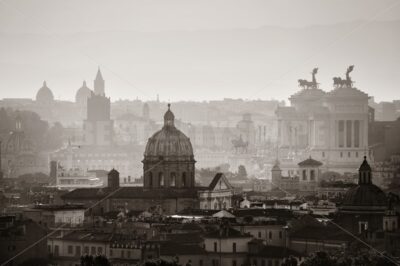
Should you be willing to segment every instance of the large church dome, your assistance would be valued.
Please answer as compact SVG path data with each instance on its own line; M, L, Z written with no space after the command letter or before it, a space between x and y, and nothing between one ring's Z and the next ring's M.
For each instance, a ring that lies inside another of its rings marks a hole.
M47 87L46 80L45 82L44 80L43 85L38 91L36 95L36 101L43 104L47 104L52 102L54 101L54 97L52 91Z
M157 132L148 140L144 154L146 160L152 157L158 160L161 156L165 160L193 160L193 149L189 138L174 126L174 114L170 109L170 105L168 105L168 109L164 116L164 125L162 129Z

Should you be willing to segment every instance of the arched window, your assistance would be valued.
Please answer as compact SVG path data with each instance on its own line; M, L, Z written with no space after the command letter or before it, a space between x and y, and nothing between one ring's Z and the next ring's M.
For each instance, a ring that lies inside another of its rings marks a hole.
M217 210L218 208L218 203L216 201L214 204L214 209Z
M169 185L171 187L175 187L176 185L176 174L175 172L171 172L170 174Z
M152 172L149 172L148 179L149 187L152 187L153 185L153 176Z
M159 187L163 187L164 185L164 177L163 172L159 172Z
M187 186L186 173L187 172L183 172L182 175L182 187L186 187Z

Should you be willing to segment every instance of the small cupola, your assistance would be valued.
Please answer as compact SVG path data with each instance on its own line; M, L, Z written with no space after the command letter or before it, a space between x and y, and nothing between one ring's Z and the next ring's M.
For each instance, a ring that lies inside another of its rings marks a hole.
M359 179L358 183L359 185L363 185L372 184L371 172L371 168L366 159L366 156L364 156L364 159L359 169Z

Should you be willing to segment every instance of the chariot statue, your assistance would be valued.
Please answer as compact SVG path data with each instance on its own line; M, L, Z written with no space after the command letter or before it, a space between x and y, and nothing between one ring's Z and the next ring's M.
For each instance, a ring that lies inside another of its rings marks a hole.
M311 71L312 77L312 81L310 81L303 79L298 79L299 87L302 87L304 89L308 89L312 88L314 89L318 88L318 84L315 77L318 72L318 68L314 68L312 72Z
M353 87L353 82L350 76L350 74L353 70L354 69L354 65L352 65L348 67L346 73L346 79L342 79L341 77L334 77L333 79L335 88L349 88Z
M233 139L232 142L234 148L236 153L240 152L243 153L247 152L249 143L248 142L243 140L241 134L240 137L237 139Z

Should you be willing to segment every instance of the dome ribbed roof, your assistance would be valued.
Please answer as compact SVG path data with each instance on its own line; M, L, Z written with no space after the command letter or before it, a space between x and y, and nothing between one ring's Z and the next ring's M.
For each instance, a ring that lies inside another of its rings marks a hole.
M346 194L343 203L343 208L350 207L366 207L371 206L369 207L387 206L387 199L385 194L380 188L373 184L362 184L364 185L359 185L349 190Z
M158 158L162 156L164 160L168 160L168 157L174 157L170 159L186 159L193 160L193 149L189 138L174 126L174 115L170 108L170 104L167 111L164 116L164 125L162 129L157 132L148 140L145 151L144 155L146 160L146 157L156 157Z
M92 92L87 86L85 81L84 80L82 87L78 89L78 90L75 97L75 101L78 102L82 102L82 103L86 102L89 97L90 97Z
M38 91L36 95L36 101L43 102L49 102L54 100L54 97L52 91L47 87L46 80L45 82L44 80L43 85Z

